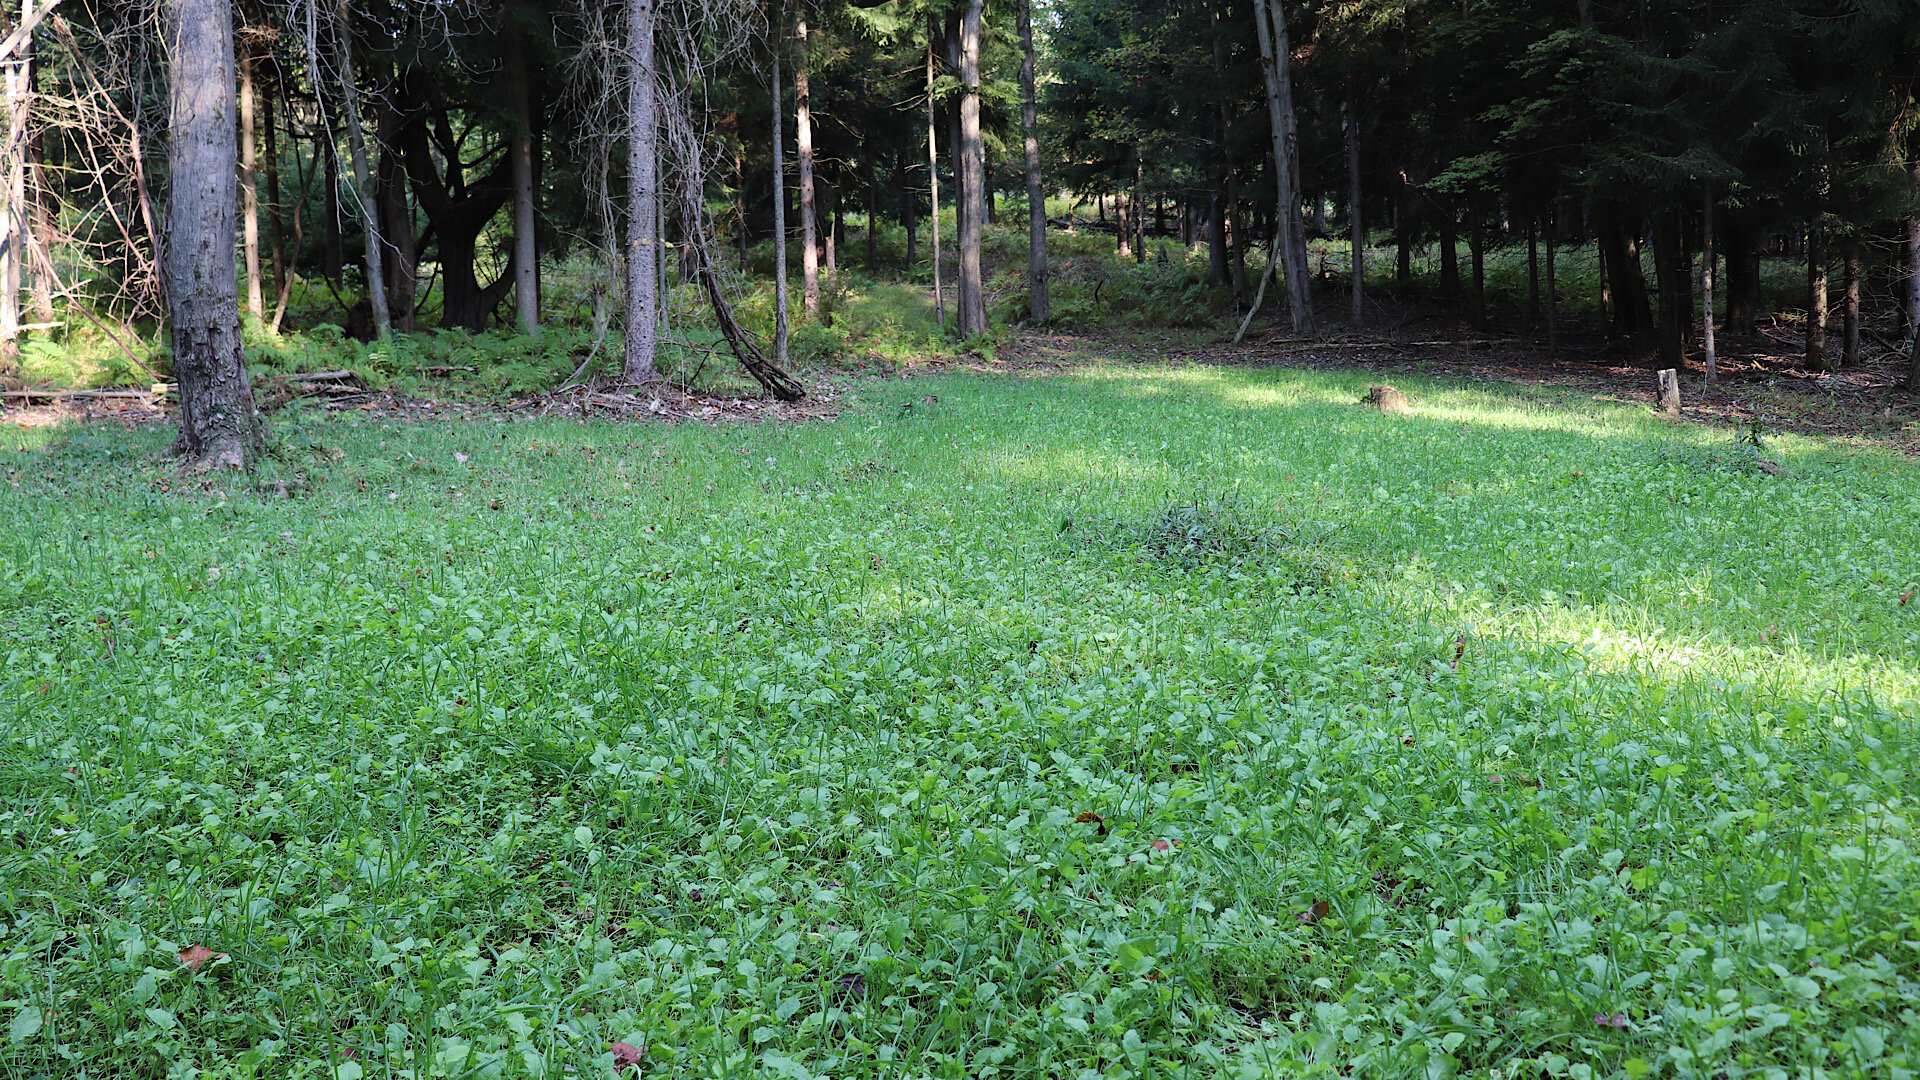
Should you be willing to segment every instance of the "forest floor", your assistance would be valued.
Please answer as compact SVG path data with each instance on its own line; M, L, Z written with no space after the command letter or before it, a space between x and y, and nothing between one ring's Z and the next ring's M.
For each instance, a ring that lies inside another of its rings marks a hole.
M1336 329L1313 340L1294 338L1272 323L1235 345L1217 329L1019 331L987 357L970 354L930 358L905 365L895 373L905 377L964 371L1051 375L1098 363L1296 368L1418 376L1475 385L1498 384L1586 396L1598 401L1653 405L1658 396L1650 359L1611 342L1596 324L1567 319L1555 345L1514 313L1478 334L1436 303L1383 306L1380 330ZM1837 372L1815 373L1803 364L1803 338L1784 325L1747 338L1723 334L1718 340L1718 387L1706 388L1700 352L1691 352L1683 377L1683 416L1687 421L1763 432L1786 431L1881 446L1920 458L1920 395L1906 389L1907 356L1872 340L1863 347L1863 363ZM856 384L868 380L858 373L806 376L809 398L797 404L668 386L640 393L604 380L531 398L480 404L467 397L364 392L335 393L319 400L326 409L421 419L502 411L518 415L709 421L801 421L833 418L859 397ZM138 399L81 398L8 403L3 422L25 428L101 420L141 425L174 423L170 413Z

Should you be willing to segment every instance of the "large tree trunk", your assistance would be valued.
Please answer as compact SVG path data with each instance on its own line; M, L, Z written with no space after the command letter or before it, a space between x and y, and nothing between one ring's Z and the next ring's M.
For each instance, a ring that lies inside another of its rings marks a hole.
M1449 207L1440 216L1438 226L1440 257L1440 271L1439 290L1442 296L1458 297L1461 293L1457 246L1458 228L1454 211Z
M1905 255L1907 271L1902 299L1902 312L1905 333L1911 338L1920 337L1920 214L1906 219ZM1914 175L1916 183L1920 183L1920 164L1915 164Z
M389 337L392 330L384 270L384 257L376 198L360 113L360 100L351 46L352 37L351 14L345 0L337 0L336 66L339 74L354 180L354 193L365 236L365 260L374 331L382 341Z
M1692 315L1691 278L1679 212L1674 208L1665 208L1654 217L1654 235L1658 297L1656 369L1680 369L1684 364L1686 330Z
M538 249L536 242L534 154L530 80L523 47L515 27L509 24L506 54L506 71L512 103L512 123L509 146L514 192L514 271L515 307L520 331L530 337L538 335L540 312Z
M802 241L802 289L803 311L808 319L818 321L820 314L820 264L818 202L814 172L814 153L810 93L809 48L809 26L803 4L795 16L796 59L794 75L796 102L797 161Z
M237 300L233 234L236 211L236 130L234 108L235 75L231 10L228 0L168 0L168 40L174 46L169 80L171 185L166 256L173 367L180 395L182 432L175 448L196 467L248 468L263 448L262 432L243 359Z
M1470 263L1469 309L1471 324L1476 331L1484 333L1489 329L1489 320L1485 294L1485 232L1483 222L1483 212L1478 205L1469 206L1470 219L1468 236Z
M623 381L634 384L652 383L660 377L656 359L659 310L662 284L657 255L660 196L657 171L658 132L655 46L656 0L627 0L627 43L631 60L627 73L628 193L626 263L627 298Z
M1316 332L1307 272L1306 235L1300 200L1300 172L1297 128L1292 98L1290 38L1279 0L1255 0L1256 19L1267 89L1278 201L1275 225L1280 243L1278 249L1285 271L1292 330L1297 335L1309 335Z
M960 23L960 79L963 89L960 105L962 177L961 203L968 207L962 219L959 242L960 270L959 329L963 336L974 336L988 332L982 273L982 244L981 195L985 187L985 166L981 124L981 79L980 58L983 0L969 0Z
M10 389L20 386L19 299L29 227L25 191L27 131L31 105L31 33L23 37L19 61L4 64L4 143L0 143L0 385ZM33 0L23 0L21 27L33 17Z
M1605 277L1612 302L1613 322L1616 330L1644 347L1653 343L1654 321L1641 265L1638 233L1626 225L1617 213L1605 213L1598 224L1599 239L1604 249Z
M1029 212L1029 318L1033 324L1043 324L1050 320L1046 234L1047 221L1037 134L1035 55L1031 14L1032 0L1020 0L1017 21L1022 48L1021 72L1025 162Z

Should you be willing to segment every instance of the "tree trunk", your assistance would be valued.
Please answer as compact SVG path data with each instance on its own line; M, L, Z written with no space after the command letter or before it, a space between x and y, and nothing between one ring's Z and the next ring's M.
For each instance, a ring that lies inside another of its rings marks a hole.
M240 188L247 299L247 311L257 320L264 320L264 293L261 275L255 121L255 90L251 49L242 48L238 60L240 77L239 98Z
M657 76L655 58L656 0L626 0L626 36L631 59L627 74L628 194L626 262L627 300L623 381L640 386L657 381L658 322L662 285L658 259L660 196L657 168L658 158Z
M1350 320L1353 327L1358 328L1364 325L1364 296L1366 235L1362 205L1361 148L1358 112L1350 100L1345 106L1349 188L1351 303Z
M1861 337L1860 306L1861 294L1861 262L1858 248L1850 244L1844 256L1843 283L1844 292L1843 309L1843 347L1841 363L1842 368L1852 368L1859 364Z
M1484 257L1485 251L1485 232L1482 221L1482 211L1478 206L1469 208L1470 291L1469 295L1471 324L1475 330L1484 333L1490 328L1485 295Z
M1643 347L1653 344L1654 322L1641 264L1638 233L1627 226L1617 213L1604 213L1598 224L1599 239L1604 248L1605 278L1612 303L1613 322L1616 330Z
M512 127L508 138L514 191L514 260L515 308L520 331L530 337L538 335L540 312L538 273L539 262L536 238L536 203L530 79L520 35L509 25L506 53L506 72L512 104Z
M21 386L19 300L27 228L24 193L24 157L30 105L27 64L31 61L25 57L18 63L4 63L4 143L0 143L0 387L11 389ZM32 15L32 0L25 0L20 26Z
M1035 54L1031 15L1032 0L1019 0L1017 26L1022 48L1020 75L1022 90L1022 117L1029 216L1029 320L1036 325L1045 324L1050 318L1046 240L1047 221L1037 133Z
M1227 248L1225 243L1226 225L1226 197L1223 181L1209 193L1206 233L1209 249L1209 284L1216 287L1230 285L1231 281Z
M877 166L870 156L867 162L866 193L866 269L870 276L876 274L879 258L878 252L879 222L877 179Z
M1557 349L1557 290L1556 269L1557 213L1554 203L1550 201L1546 229L1545 271L1546 275L1545 310L1549 349Z
M780 70L780 48L777 40L771 49L772 149L772 183L774 226L775 274L775 344L776 364L783 366L788 362L790 338L788 287L788 266L782 85Z
M1805 361L1807 366L1815 370L1828 370L1830 366L1826 346L1826 326L1828 314L1828 266L1824 238L1811 228L1806 235L1809 312L1805 341Z
M910 172L906 164L904 154L896 156L897 187L901 202L901 222L905 236L905 264L910 273L918 258L917 223L917 195L910 182Z
M1763 252L1763 234L1759 220L1753 211L1737 209L1724 214L1723 236L1725 250L1727 289L1727 312L1724 326L1729 333L1746 336L1754 335L1757 319L1763 308L1760 271Z
M262 432L243 357L236 292L233 228L237 210L235 167L237 156L234 96L235 76L231 7L228 0L169 0L167 38L172 45L169 97L172 134L169 155L171 185L166 253L173 370L180 395L182 432L174 448L196 467L249 468L263 449Z
M1691 313L1691 287L1680 216L1677 209L1669 207L1655 213L1653 225L1658 302L1655 370L1682 369L1685 357L1684 340Z
M1528 283L1528 321L1530 326L1538 326L1541 308L1540 295L1540 279L1537 217L1530 215L1527 222L1526 231Z
M276 295L275 307L269 326L270 333L278 333L290 295L291 277L286 255L287 249L283 202L281 196L278 150L278 123L273 106L274 96L270 94L262 99L268 193L268 206L272 279Z
M1718 381L1715 329L1715 273L1714 220L1715 200L1711 184L1705 187L1703 206L1702 317L1704 380L1708 387L1716 386Z
M930 25L930 34L926 65L926 75L928 106L928 143L929 165L931 257L933 272L933 290L937 323L943 336L947 330L942 279L938 172L939 160L936 134L938 126L934 96L935 66Z
M1306 336L1316 332L1308 280L1305 224L1301 215L1299 149L1292 95L1290 45L1288 30L1279 0L1255 0L1256 20L1266 82L1278 199L1275 225L1279 241L1278 250L1285 271L1292 328L1295 335Z
M802 242L802 287L803 311L808 319L818 321L820 313L820 259L814 163L813 133L810 100L809 27L803 3L795 15L796 50L794 80L796 100L798 177Z
M962 335L970 337L988 332L982 277L982 234L980 196L985 186L985 167L981 125L981 75L980 64L982 0L969 0L960 24L960 80L964 91L960 102L961 154L963 167L962 204L971 203L961 221L959 329Z
M337 61L354 178L354 194L364 231L366 272L375 334L381 341L390 337L392 330L384 272L384 257L374 189L360 114L360 100L351 46L352 35L351 14L345 0L336 0L337 31L336 36Z
M1408 183L1403 180L1395 196L1394 224L1396 253L1395 274L1396 287L1400 289L1410 288L1412 280L1412 253L1413 215Z
M1139 145L1133 151L1133 262L1146 264L1146 163L1140 159Z
M389 315L396 331L413 332L417 293L418 241L409 194L409 175L405 158L403 129L406 121L396 99L399 80L388 70L392 90L380 97L378 142L380 153L376 173L376 201L383 245Z
M1920 214L1906 219L1905 255L1907 271L1902 308L1905 333L1911 338L1920 338ZM1920 185L1920 163L1916 163L1913 170L1915 182Z
M1457 246L1457 223L1454 213L1450 209L1441 214L1438 228L1440 253L1440 273L1439 292L1446 297L1458 297L1461 293Z
M343 206L340 198L341 184L338 155L327 106L323 100L320 109L324 119L314 132L317 154L323 162L324 188L322 199L325 227L321 256L322 275L337 288L342 282L345 259L343 229ZM317 79L318 71L315 67L309 73Z

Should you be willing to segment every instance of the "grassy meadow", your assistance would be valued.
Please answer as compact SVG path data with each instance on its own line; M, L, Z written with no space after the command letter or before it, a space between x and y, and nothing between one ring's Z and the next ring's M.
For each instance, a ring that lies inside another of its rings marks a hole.
M1528 390L1409 379L1410 417L1359 407L1366 374L1088 364L1068 377L874 380L835 422L659 425L281 413L277 455L255 480L182 478L160 456L172 432L98 427L0 433L0 1022L0 1075L11 1077L1193 1077L1909 1077L1920 1062L1920 860L1914 840L1920 659L1920 472L1888 454L1791 437L1664 425L1639 408Z

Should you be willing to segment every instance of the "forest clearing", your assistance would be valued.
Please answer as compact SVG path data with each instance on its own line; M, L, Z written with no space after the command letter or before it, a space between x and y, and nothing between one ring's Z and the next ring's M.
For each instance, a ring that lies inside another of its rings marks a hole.
M0 5L0 962L0 1077L168 1080L633 1077L1805 1080L1920 1075L1920 857L1914 841L1920 686L1920 7L1907 0L1513 0L12 0Z
M1396 374L1412 411L1394 416L1358 404L1378 375L1362 370L1107 363L1083 355L1046 378L976 373L856 382L836 419L790 423L631 423L493 412L419 420L349 408L285 410L256 477L181 476L160 426L6 427L4 559L5 884L9 1075L559 1076L581 1075L1061 1076L1526 1075L1899 1075L1920 1057L1915 1011L1920 867L1910 846L1920 626L1911 543L1920 479L1898 452L1752 428L1679 425L1581 391Z

